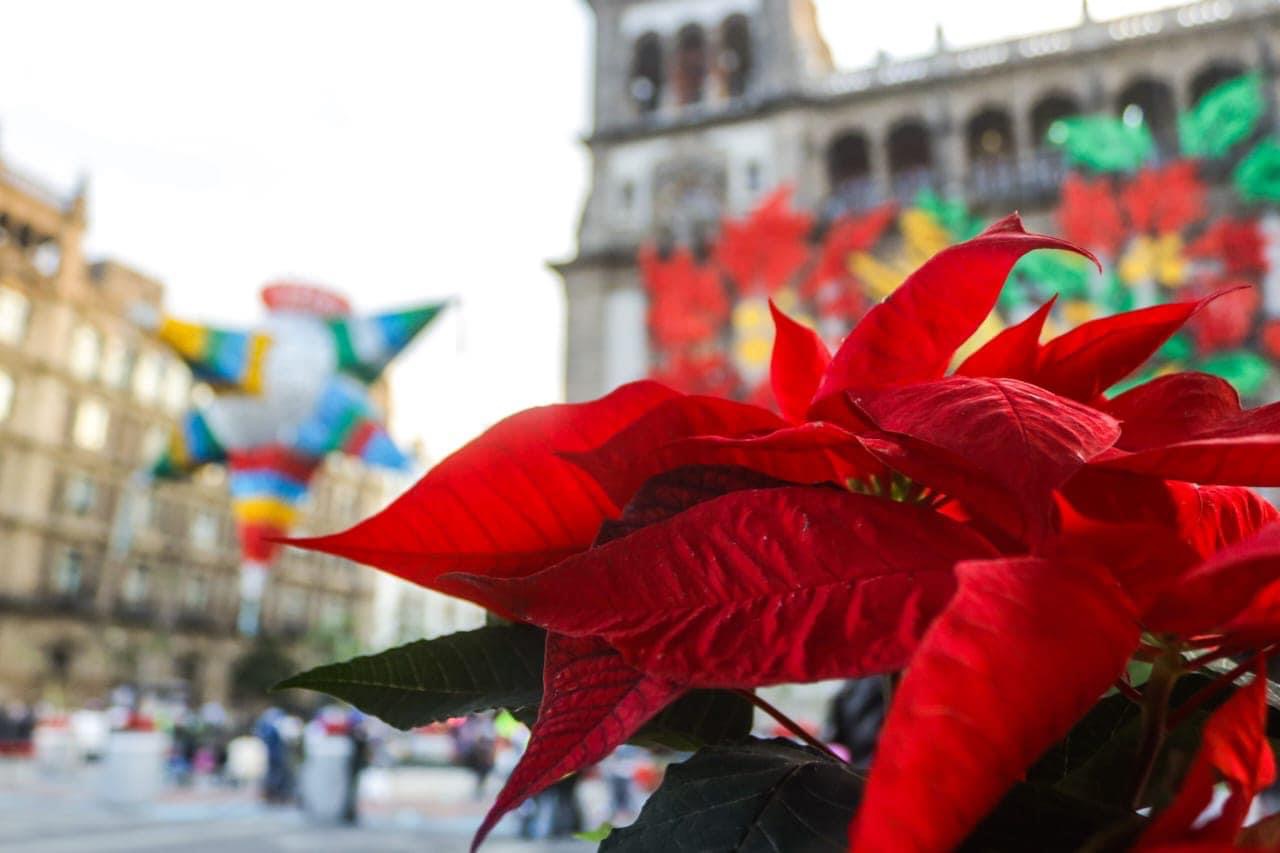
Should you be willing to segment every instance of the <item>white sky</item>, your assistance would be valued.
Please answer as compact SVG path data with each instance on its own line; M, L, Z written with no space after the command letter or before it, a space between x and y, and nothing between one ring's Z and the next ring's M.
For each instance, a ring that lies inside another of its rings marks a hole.
M511 411L562 395L563 299L558 279L543 262L571 256L587 174L586 154L576 141L587 126L591 20L584 0L491 0L348 2L266 0L196 4L139 0L0 0L5 35L0 69L0 158L60 190L70 190L80 173L91 176L89 253L118 258L165 281L171 310L192 318L247 326L260 316L256 291L269 279L294 276L333 286L367 311L458 293L464 304L438 321L393 369L394 432L402 441L420 437L435 458ZM954 45L1072 24L1080 15L1080 0L897 0L891 17L870 0L818 0L824 30L841 65L865 65L880 47L897 56L928 52L939 20ZM1093 0L1093 15L1104 18L1167 4L1150 0Z

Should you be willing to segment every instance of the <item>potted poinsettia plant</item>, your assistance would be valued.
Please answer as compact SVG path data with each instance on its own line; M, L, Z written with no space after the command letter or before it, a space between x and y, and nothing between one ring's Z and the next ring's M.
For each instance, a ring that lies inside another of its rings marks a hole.
M955 354L992 309L1013 263L1034 249L1088 252L1051 237L1027 233L1016 215L933 257L859 323L832 356L816 334L776 310L771 380L779 411L637 381L593 402L537 408L509 417L436 466L387 509L345 532L294 543L366 563L488 608L498 624L307 672L284 684L326 690L396 725L409 726L485 708L506 707L533 717L530 745L476 835L477 846L504 812L631 738L678 741L697 752L669 772L634 824L605 838L605 850L725 850L1204 849L1277 843L1280 826L1272 819L1245 827L1250 801L1274 779L1264 665L1280 639L1280 525L1277 510L1247 487L1280 484L1280 404L1244 411L1230 385L1206 373L1170 373L1113 397L1106 396L1208 301L1168 304L1095 320L1041 344L1048 305L996 336L952 369ZM896 686L875 759L864 777L813 745L747 738L755 688L767 685L893 673ZM1216 815L1203 814L1220 782L1229 792Z

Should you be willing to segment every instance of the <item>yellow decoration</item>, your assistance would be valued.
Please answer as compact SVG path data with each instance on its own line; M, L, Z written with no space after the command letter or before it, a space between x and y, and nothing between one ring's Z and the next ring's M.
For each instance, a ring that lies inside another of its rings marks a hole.
M194 360L202 357L208 344L208 332L207 327L165 316L158 331L158 336L181 355Z
M1074 327L1093 319L1097 316L1098 310L1096 305L1090 302L1082 300L1069 300L1061 303L1062 316L1068 327Z
M272 339L265 335L255 334L250 337L250 353L243 386L245 393L255 395L261 393L263 378L263 368Z
M242 523L270 525L286 529L292 526L298 513L297 508L272 498L261 498L244 499L233 503L233 514Z
M1171 232L1156 237L1140 236L1133 241L1121 259L1118 268L1120 279L1130 286L1145 281L1154 281L1167 288L1179 288L1186 280L1187 266L1183 250L1183 241L1179 234Z

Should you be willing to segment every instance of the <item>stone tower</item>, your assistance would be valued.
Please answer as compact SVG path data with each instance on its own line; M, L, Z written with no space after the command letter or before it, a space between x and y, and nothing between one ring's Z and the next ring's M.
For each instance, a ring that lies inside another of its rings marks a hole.
M742 213L784 176L797 172L804 156L802 126L787 116L787 108L802 99L807 88L833 71L829 51L819 35L812 0L588 0L596 17L592 131L587 140L592 156L592 188L579 225L579 257L559 267L569 290L569 352L600 352L601 358L570 361L568 376L568 397L577 400L642 374L646 361L643 296L634 271L635 248L645 241L696 243L728 213Z

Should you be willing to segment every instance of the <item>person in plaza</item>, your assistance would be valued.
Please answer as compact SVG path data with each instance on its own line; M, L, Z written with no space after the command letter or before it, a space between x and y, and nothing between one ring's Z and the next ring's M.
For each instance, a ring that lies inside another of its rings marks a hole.
M348 824L358 823L358 795L360 773L368 766L370 749L369 736L364 715L353 709L348 716L347 735L353 745L349 762L349 777L343 814L343 821Z
M874 676L866 678L848 680L831 700L827 728L827 741L844 749L850 763L856 769L869 767L887 710L888 687L883 676Z
M494 767L496 751L496 735L492 718L486 715L477 714L467 717L465 721L453 730L456 740L457 759L460 764L470 770L475 776L475 798L479 799L483 796L485 784Z
M287 745L281 725L285 717L285 711L273 706L264 711L255 725L255 734L265 745L267 757L267 770L263 782L263 797L269 803L286 803L292 796L294 786Z

